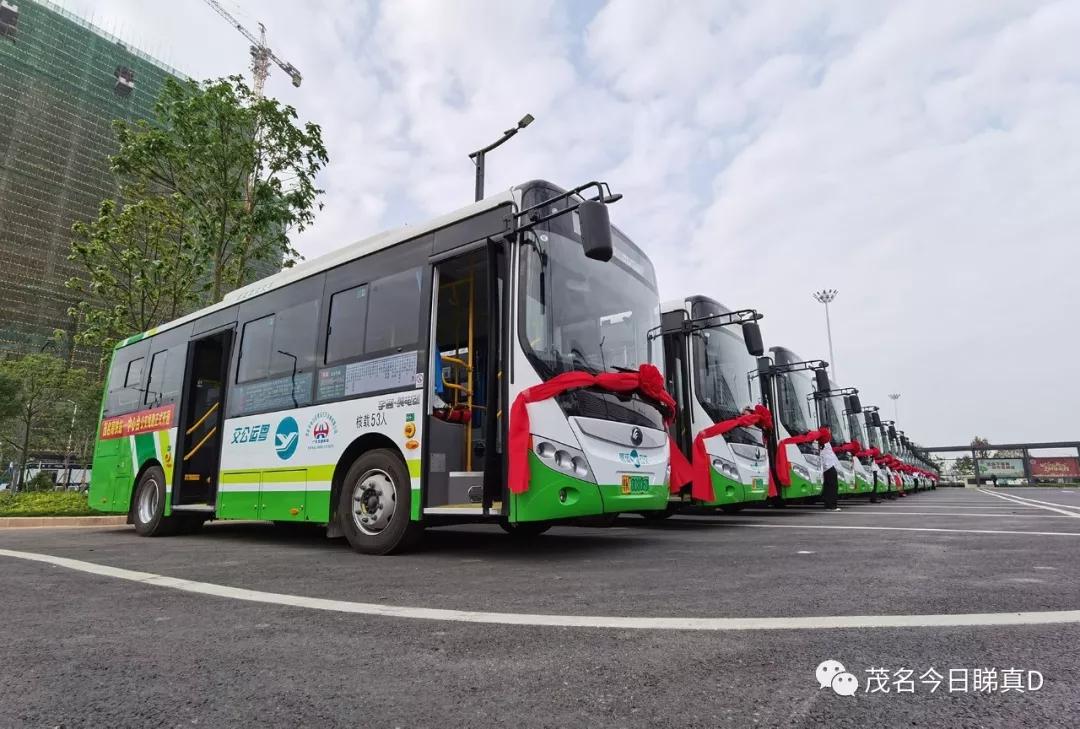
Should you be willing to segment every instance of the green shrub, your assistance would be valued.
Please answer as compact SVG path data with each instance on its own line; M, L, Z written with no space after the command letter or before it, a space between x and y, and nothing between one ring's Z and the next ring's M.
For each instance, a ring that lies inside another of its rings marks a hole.
M64 516L96 515L88 506L86 493L70 491L41 491L12 493L0 491L0 517Z

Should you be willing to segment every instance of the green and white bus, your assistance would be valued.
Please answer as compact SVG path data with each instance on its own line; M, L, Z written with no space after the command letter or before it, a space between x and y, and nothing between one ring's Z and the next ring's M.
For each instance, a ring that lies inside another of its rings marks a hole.
M769 348L773 364L769 369L768 385L769 393L767 401L771 406L774 421L773 436L777 444L788 439L804 435L816 429L822 418L820 399L814 396L824 388L826 362L818 360L804 360L788 347L775 346ZM813 501L821 495L823 484L823 472L818 442L787 443L783 446L789 463L788 477L791 485L781 489L779 502Z
M820 399L823 418L821 425L829 426L832 436L832 444L840 464L838 476L838 494L842 496L868 493L872 491L872 483L869 470L863 463L850 449L853 443L858 442L862 449L866 447L866 439L862 431L861 423L854 415L861 411L861 406L853 409L851 400L858 401L856 388L842 388L831 380L828 396Z
M538 533L559 520L667 507L669 406L648 387L614 392L588 383L602 373L640 372L644 383L649 331L660 324L654 268L645 254L608 222L607 204L620 198L596 181L569 191L535 180L418 226L382 233L234 291L219 303L120 342L114 350L103 401L89 501L100 512L126 513L140 535L162 535L196 528L210 518L327 524L329 536L345 536L358 552L387 553L411 544L425 526L467 521L497 521L509 532ZM577 384L550 392L553 379L569 372Z
M738 417L760 402L760 390L751 388L749 374L756 372L756 358L764 354L758 321L763 315L752 309L733 311L704 295L662 303L661 310L664 362L667 385L677 404L677 415L672 428L673 439L688 460L692 460L694 440L711 425ZM706 500L693 499L690 485L671 497L673 508L685 504L717 508L730 513L766 500L768 493L768 457L761 427L745 426L703 439L704 450L708 457L713 498Z

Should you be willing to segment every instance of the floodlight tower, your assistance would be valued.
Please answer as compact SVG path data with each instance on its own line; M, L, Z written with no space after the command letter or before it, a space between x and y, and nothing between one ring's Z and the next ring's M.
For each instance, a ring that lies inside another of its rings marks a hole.
M836 361L833 350L833 346L831 334L831 323L829 313L829 305L836 297L838 293L838 289L824 289L813 294L814 299L823 304L825 308L830 362L834 379L836 378Z

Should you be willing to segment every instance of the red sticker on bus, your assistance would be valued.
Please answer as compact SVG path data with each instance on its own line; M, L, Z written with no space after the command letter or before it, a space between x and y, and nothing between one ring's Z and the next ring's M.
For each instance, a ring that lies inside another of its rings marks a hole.
M172 426L175 407L174 403L156 408L136 412L125 415L108 418L101 421L99 438L104 440L153 432Z

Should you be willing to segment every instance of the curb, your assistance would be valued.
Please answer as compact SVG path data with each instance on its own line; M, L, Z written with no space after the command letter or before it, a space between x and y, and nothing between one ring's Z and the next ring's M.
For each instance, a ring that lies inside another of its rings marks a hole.
M44 528L67 527L92 527L125 525L127 521L126 514L116 516L62 517L0 517L0 529L11 528Z

